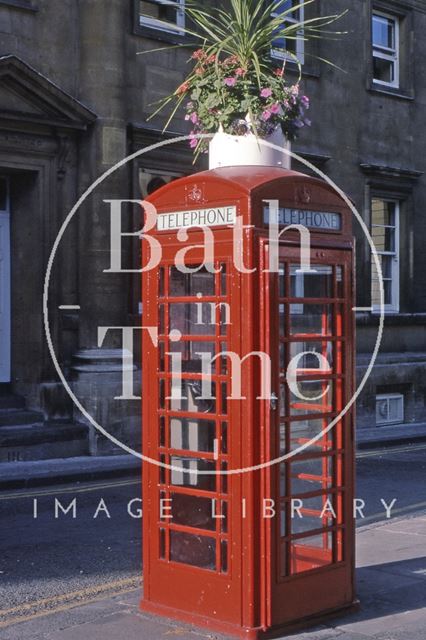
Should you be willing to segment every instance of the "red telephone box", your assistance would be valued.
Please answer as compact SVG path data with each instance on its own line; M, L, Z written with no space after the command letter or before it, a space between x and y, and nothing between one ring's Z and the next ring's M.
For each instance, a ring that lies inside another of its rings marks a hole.
M340 417L354 390L354 321L353 242L350 210L332 188L323 181L294 172L268 167L229 167L201 173L169 183L148 198L157 210L156 222L148 232L161 248L161 261L143 274L143 325L159 333L155 341L151 332L143 331L143 453L154 462L143 463L144 610L198 624L240 637L259 638L266 632L308 623L354 605L354 524L352 510L354 487L354 415L349 411ZM302 262L301 225L309 231L308 266ZM279 238L271 236L272 219L282 232ZM270 372L269 391L266 395L261 382L268 378ZM210 377L204 365L211 361Z

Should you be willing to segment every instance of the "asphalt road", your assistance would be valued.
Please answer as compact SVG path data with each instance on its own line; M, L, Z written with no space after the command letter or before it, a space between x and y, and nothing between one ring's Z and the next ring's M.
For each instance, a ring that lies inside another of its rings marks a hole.
M80 485L72 485L6 493L0 496L0 638L2 626L20 620L113 594L126 592L137 589L141 574L141 552L140 486L137 478ZM357 460L357 496L365 502L363 510L365 518L358 517L357 526L386 519L386 511L381 499L389 506L395 498L392 516L410 515L426 511L426 444L418 444L359 452ZM55 499L59 500L64 509L71 506L67 514L55 513ZM76 518L72 517L74 507Z

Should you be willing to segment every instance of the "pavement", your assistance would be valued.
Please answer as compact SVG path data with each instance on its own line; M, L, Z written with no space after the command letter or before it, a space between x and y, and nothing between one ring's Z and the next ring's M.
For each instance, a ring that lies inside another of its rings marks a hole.
M361 606L358 612L335 618L325 624L287 636L299 640L424 640L426 633L426 513L414 517L396 518L360 527L357 531L357 590ZM57 607L53 613L39 613L23 622L16 622L10 626L0 626L0 640L79 640L83 638L90 640L156 640L176 636L183 640L200 640L207 638L227 639L228 637L166 619L147 615L139 611L141 588L129 585L129 591L109 597L93 597L92 601L70 607Z
M69 482L76 482L91 481L139 474L141 469L141 461L132 455L115 455L111 456L89 456L70 458L7 463L0 463L0 490L23 489ZM410 424L358 429L357 434L357 450L373 449L385 446L416 443L426 441L426 423Z

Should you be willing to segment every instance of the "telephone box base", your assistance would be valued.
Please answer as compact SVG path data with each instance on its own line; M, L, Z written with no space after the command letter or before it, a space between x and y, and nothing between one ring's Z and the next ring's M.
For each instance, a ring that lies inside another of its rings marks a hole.
M247 640L264 640L276 638L286 633L290 634L296 631L317 625L322 624L328 620L341 615L346 615L357 611L360 607L360 603L358 599L346 605L299 620L265 630L260 627L256 627L250 628L237 626L231 623L227 623L222 621L176 609L142 599L140 603L140 607L141 611L153 615L168 618L175 621L179 621L200 627L207 628L216 632L230 635L237 638L243 638Z

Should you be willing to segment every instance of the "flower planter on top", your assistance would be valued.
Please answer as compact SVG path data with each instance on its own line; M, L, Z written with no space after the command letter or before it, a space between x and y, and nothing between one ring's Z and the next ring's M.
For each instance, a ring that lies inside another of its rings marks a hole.
M218 131L211 140L209 146L209 168L212 169L228 166L279 166L290 170L291 162L291 155L285 151L290 152L291 144L285 137L281 130L277 129L268 137L263 139L256 137L252 132L245 135L233 135L226 133L222 130ZM270 146L264 142L273 144L276 148Z

